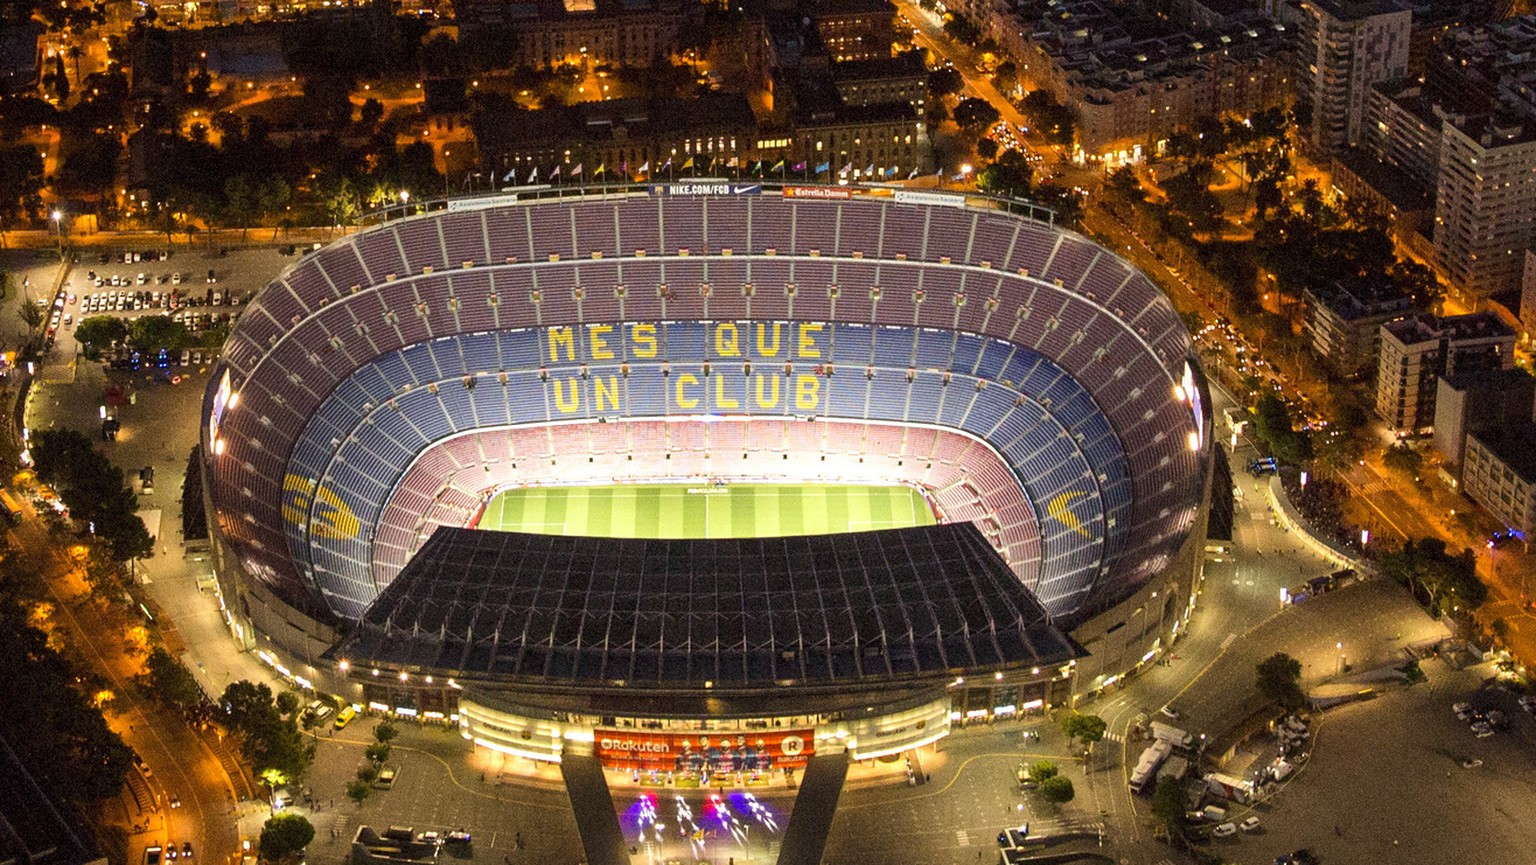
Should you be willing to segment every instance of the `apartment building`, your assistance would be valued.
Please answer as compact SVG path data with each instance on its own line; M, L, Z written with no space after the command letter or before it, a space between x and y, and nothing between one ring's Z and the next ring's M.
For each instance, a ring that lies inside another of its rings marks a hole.
M1295 76L1297 109L1305 141L1316 154L1329 157L1360 142L1366 103L1371 84L1404 75L1408 68L1412 12L1383 0L1293 0L1281 7L1281 20L1299 30Z
M1443 318L1427 314L1412 316L1381 325L1376 388L1376 411L1396 432L1413 433L1430 428L1434 422L1438 378L1507 369L1513 366L1514 332L1493 313L1482 312Z
M1437 261L1454 284L1471 296L1481 298L1520 287L1526 250L1536 243L1536 119L1502 114L1495 117L1446 119L1442 127L1442 150L1436 190L1434 245Z
M1514 429L1490 428L1469 433L1466 440L1465 462L1462 475L1462 492L1507 526L1528 535L1536 528L1536 426L1528 424Z
M1308 288L1303 294L1306 311L1306 330L1314 350L1335 373L1345 378L1355 378L1376 372L1382 325L1412 313L1412 300L1391 284L1346 284L1336 283Z

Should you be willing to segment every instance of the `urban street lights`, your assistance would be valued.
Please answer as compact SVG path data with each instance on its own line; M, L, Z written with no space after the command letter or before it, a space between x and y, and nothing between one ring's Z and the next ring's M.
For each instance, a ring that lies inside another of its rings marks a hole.
M50 215L54 225L56 233L58 246L58 251L61 261L64 256L62 244L62 224L61 224L63 213L58 209L53 209Z
M1345 662L1345 657L1342 651L1342 642L1338 642L1336 645L1336 649L1339 653L1337 675L1341 676L1344 670Z

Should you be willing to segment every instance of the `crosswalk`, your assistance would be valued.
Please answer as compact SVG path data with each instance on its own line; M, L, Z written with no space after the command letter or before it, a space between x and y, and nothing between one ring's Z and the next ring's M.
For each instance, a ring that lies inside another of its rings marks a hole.
M966 847L970 845L970 842L967 831L963 829L956 829L957 846Z
M1104 735L1104 740L1109 742L1122 743L1126 742L1123 734L1109 732Z

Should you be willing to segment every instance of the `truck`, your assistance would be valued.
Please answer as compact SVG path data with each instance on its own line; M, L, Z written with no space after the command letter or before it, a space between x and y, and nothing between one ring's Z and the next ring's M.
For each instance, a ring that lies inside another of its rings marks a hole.
M1175 780L1182 780L1188 772L1189 763L1186 758L1178 756L1171 756L1166 759L1156 775L1158 783L1167 777Z
M1203 778L1209 790L1214 794L1235 802L1246 804L1252 801L1255 791L1255 787L1253 783L1244 779L1219 773L1210 773Z
M1145 791L1155 779L1159 767L1172 753L1172 744L1162 740L1157 740L1144 750L1130 777L1130 786L1133 791L1139 794Z
M1149 725L1149 731L1155 740L1167 742L1173 746L1186 748L1194 746L1195 737L1191 733L1157 721L1152 721Z

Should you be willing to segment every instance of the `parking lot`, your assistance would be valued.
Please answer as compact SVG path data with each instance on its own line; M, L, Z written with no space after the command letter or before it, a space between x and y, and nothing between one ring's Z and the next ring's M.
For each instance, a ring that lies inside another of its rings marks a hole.
M1512 865L1530 862L1529 840L1536 831L1536 815L1527 807L1536 781L1536 720L1518 707L1515 694L1482 687L1494 669L1486 663L1461 671L1437 659L1422 662L1429 681L1373 700L1333 709L1320 717L1311 757L1285 788L1252 812L1261 818L1260 831L1212 841L1208 847L1229 862L1268 865L1278 856L1305 846L1315 851L1323 865L1435 865L1474 861L1482 865ZM1507 728L1481 739L1451 709L1458 701L1506 713Z
M152 347L137 353L124 346L102 347L102 360L114 369L202 367L217 360L217 346L244 306L277 272L295 259L271 250L248 250L224 253L179 251L167 259L148 249L137 253L80 251L56 294L49 298L49 286L38 286L32 301L50 308L45 330L49 349L47 363L56 366L49 378L73 376L73 369L64 370L82 349L73 338L75 329L84 318L105 315L129 321L150 316L163 316L186 327L192 345L163 353Z

